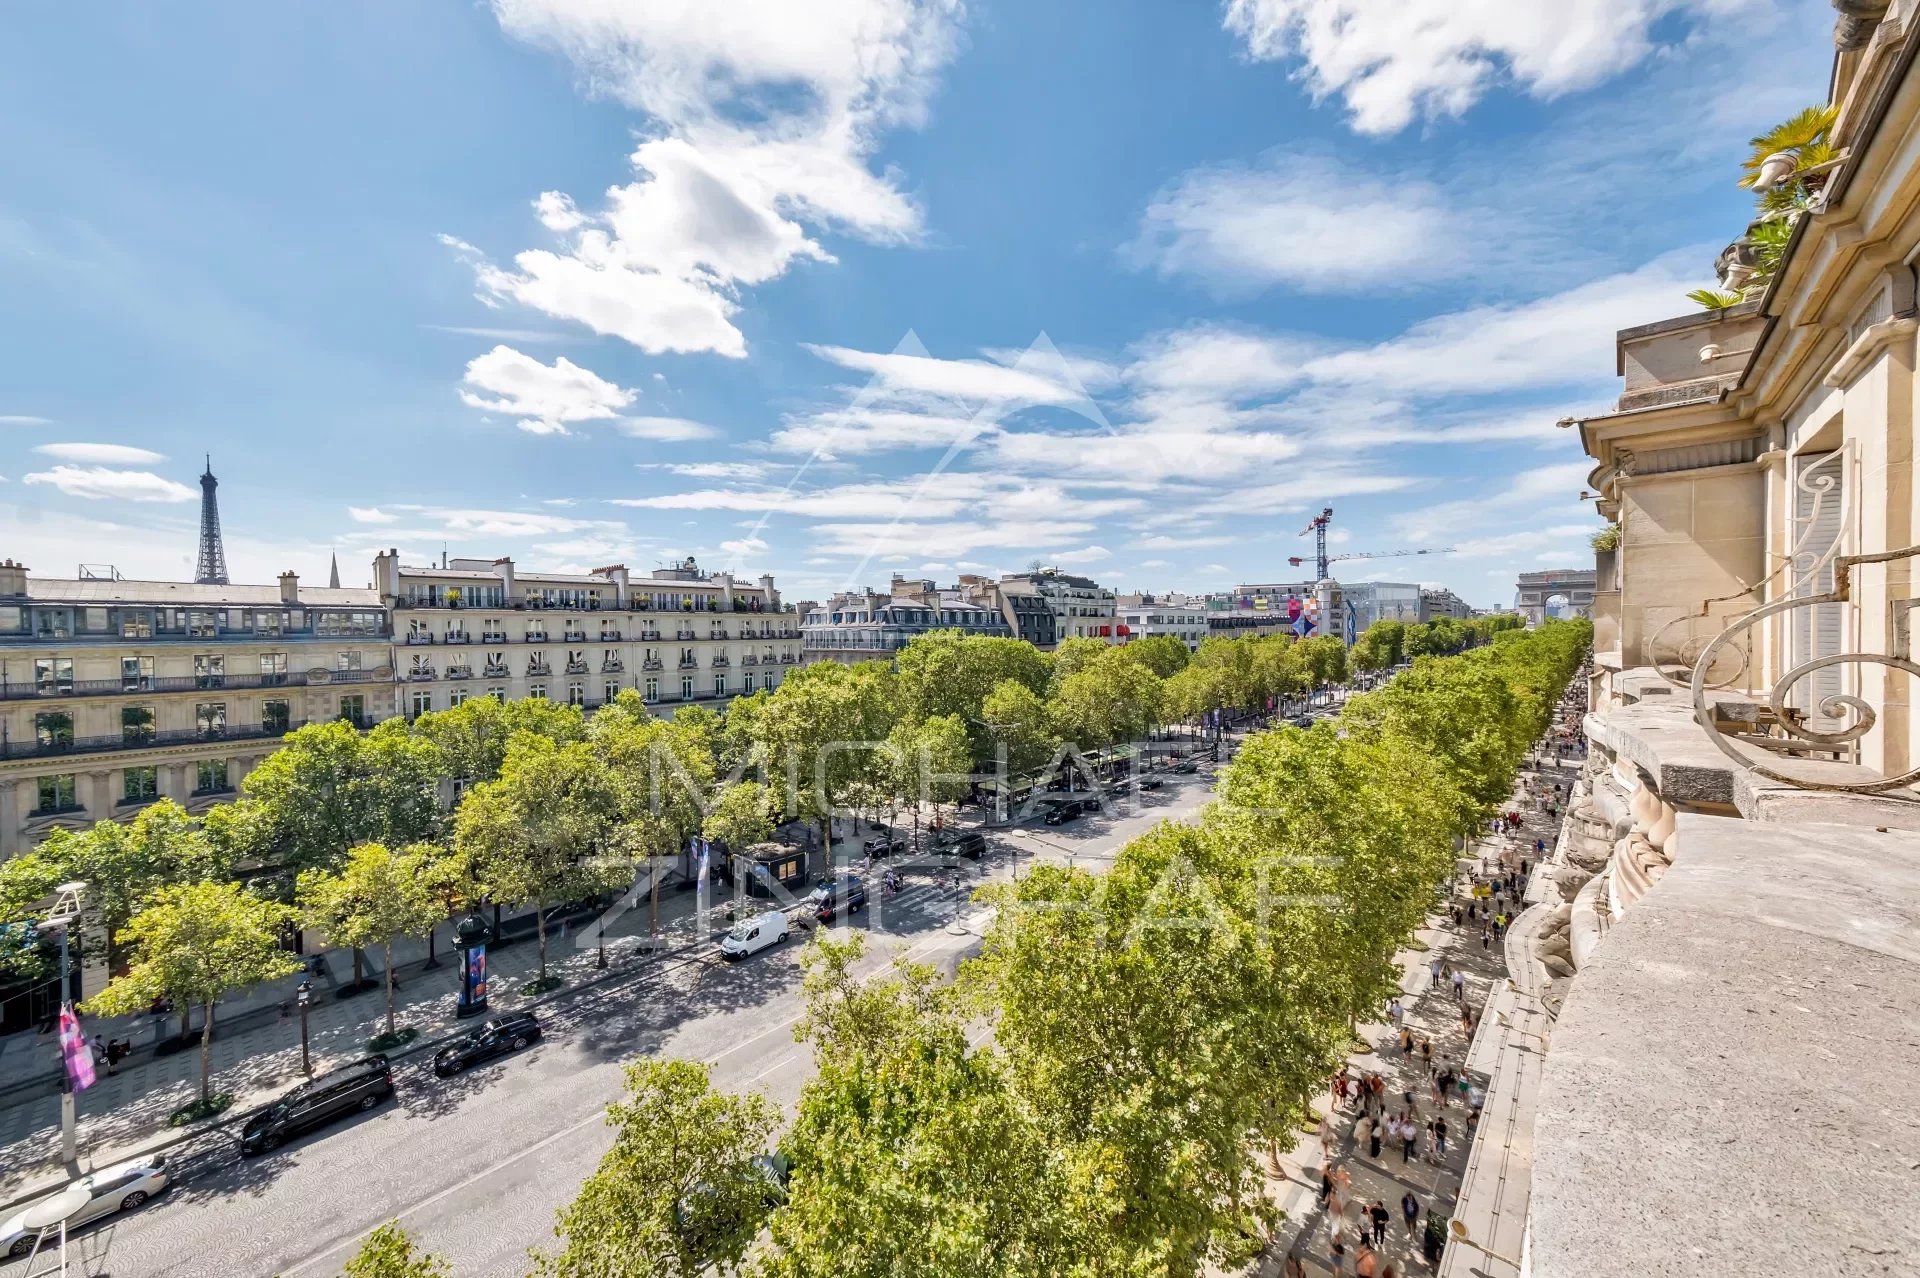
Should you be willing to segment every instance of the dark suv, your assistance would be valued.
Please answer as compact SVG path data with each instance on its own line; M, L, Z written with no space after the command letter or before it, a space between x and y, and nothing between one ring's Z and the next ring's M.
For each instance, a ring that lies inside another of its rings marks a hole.
M243 1157L268 1152L289 1139L351 1113L370 1110L394 1093L389 1062L385 1056L374 1054L318 1076L292 1090L245 1122L238 1142Z
M864 882L858 877L844 876L815 889L811 899L814 918L823 923L830 922L837 914L848 914L866 907L868 901L868 892Z
M935 840L934 851L948 857L962 857L977 861L983 857L988 849L985 837L977 830L942 832Z
M491 1019L475 1029L451 1041L435 1055L432 1065L437 1076L448 1077L469 1067L508 1053L524 1049L541 1038L541 1028L534 1014L523 1012Z
M907 853L911 848L911 841L907 835L895 830L881 829L869 835L862 843L862 851L870 857L881 858L891 855L899 855Z

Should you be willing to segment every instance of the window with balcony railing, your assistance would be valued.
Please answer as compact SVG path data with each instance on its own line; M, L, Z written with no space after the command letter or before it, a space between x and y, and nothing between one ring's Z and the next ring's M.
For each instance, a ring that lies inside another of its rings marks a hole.
M128 745L140 745L152 742L155 738L155 712L151 706L124 706L121 710L122 741Z
M271 736L285 734L290 728L290 702L284 699L269 699L261 702L261 725L263 733Z
M203 689L207 689L223 687L225 682L224 656L211 654L201 654L194 657L194 670L196 686Z
M216 737L225 735L227 723L227 708L224 702L197 703L195 713L196 732L203 737Z

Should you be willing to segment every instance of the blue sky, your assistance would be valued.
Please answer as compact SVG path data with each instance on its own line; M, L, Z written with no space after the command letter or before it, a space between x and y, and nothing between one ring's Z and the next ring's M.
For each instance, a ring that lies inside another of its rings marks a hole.
M1747 137L1822 95L1831 53L1825 0L1487 0L1108 0L496 0L492 3L107 3L7 8L0 28L0 550L51 576L103 561L134 577L191 575L201 454L213 453L234 576L318 575L337 551L347 584L364 583L375 550L513 556L530 566L646 568L693 553L708 567L774 573L794 598L863 583L1060 563L1123 589L1204 589L1291 576L1306 519L1331 503L1339 549L1456 546L1453 555L1349 564L1341 576L1443 582L1481 605L1509 601L1515 572L1589 562L1578 443L1552 423L1613 395L1613 330L1684 312L1749 203L1733 182Z

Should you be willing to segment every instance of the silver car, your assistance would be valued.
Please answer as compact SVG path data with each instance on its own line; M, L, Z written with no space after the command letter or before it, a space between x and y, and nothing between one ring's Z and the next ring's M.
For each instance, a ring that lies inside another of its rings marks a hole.
M71 1183L88 1188L92 1196L87 1205L67 1221L69 1229L124 1209L136 1208L164 1190L169 1183L164 1156L129 1161L98 1170ZM0 1252L10 1256L23 1256L32 1248L37 1231L27 1229L23 1222L32 1207L57 1195L49 1195L0 1222ZM49 1236L50 1242L57 1239L57 1229Z

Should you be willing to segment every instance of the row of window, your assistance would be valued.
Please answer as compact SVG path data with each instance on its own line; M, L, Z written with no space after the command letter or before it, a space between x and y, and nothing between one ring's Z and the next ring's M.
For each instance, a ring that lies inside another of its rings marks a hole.
M36 778L36 814L56 813L78 809L77 778L73 773ZM151 801L160 795L158 766L146 765L122 769L121 803L133 803ZM221 758L195 761L194 794L216 794L232 790L230 762Z
M385 635L386 617L379 609L231 608L196 609L156 607L73 607L0 605L0 634L29 634L48 639L93 635L138 639L170 636L211 637L223 634L271 636L308 631L320 635Z
M45 749L70 748L74 743L73 717L64 711L48 710L35 714L35 734L38 744ZM156 735L155 707L143 705L121 706L121 738L124 744L135 746L154 740ZM292 728L291 704L287 699L270 698L259 702L259 730L266 735L283 734ZM227 702L200 702L195 705L195 732L210 737L224 735L229 728ZM367 721L364 695L350 694L339 698L339 717L362 724Z
M74 659L67 657L37 657L33 662L35 687L40 692L49 695L72 691L74 686ZM155 657L145 655L121 657L121 682L127 691L153 688ZM193 674L198 687L213 688L224 686L228 671L228 657L223 654L196 654L193 658ZM289 659L286 653L258 654L258 673L262 684L284 683L289 673ZM338 673L358 673L364 670L364 654L359 651L342 651L335 654L334 670Z
M711 696L749 695L759 690L773 690L777 682L777 672L768 671L758 676L751 672L744 674L737 690L731 686L727 674L713 676ZM425 688L411 691L407 703L409 715L415 717L438 710L436 690ZM565 699L568 704L584 706L588 701L588 685L586 681L570 681L565 686ZM649 676L639 687L644 701L651 703L661 700L660 679ZM696 679L690 675L679 679L679 699L685 701L696 700ZM622 685L616 679L601 683L601 703L612 702L622 692ZM472 695L464 687L448 690L446 701L447 708L462 705ZM528 685L527 696L544 698L549 696L549 685L536 682ZM484 694L503 701L507 699L507 688L496 685L486 688Z
M505 608L511 606L505 585L448 585L415 583L402 588L396 600L399 607L426 607ZM576 609L598 611L604 606L600 588L542 587L523 584L524 602L530 606L553 609ZM722 609L718 594L665 591L631 592L629 608L644 610L717 611ZM765 606L761 595L737 595L734 610L761 611Z

